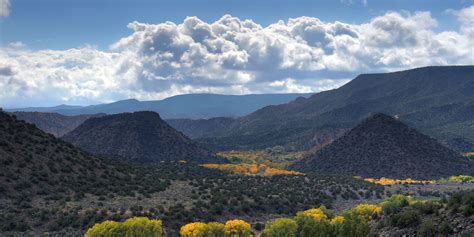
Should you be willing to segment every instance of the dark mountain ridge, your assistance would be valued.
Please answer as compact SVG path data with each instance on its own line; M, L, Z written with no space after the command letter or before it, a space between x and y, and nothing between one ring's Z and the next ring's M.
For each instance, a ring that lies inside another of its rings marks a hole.
M214 150L227 150L236 147L240 149L258 149L278 145L285 145L288 149L305 150L317 145L315 137L323 130L326 135L330 129L336 137L340 130L346 130L352 127L374 112L382 112L397 117L402 121L418 129L422 132L441 140L445 144L450 144L454 147L461 142L467 150L474 149L474 118L472 110L474 99L474 66L441 66L439 67L427 67L391 73L363 74L340 88L315 94L308 98L300 98L286 104L265 107L255 112L227 123L222 129L214 130L198 129L210 127L210 123L222 121L205 120L169 121L175 128L191 137L199 139L200 143Z
M144 111L144 112L127 113L91 118L87 120L78 127L64 136L63 139L85 150L95 154L101 154L138 163L149 163L165 161L185 161L195 163L221 163L223 159L218 158L208 151L198 146L192 141L184 135L174 129L161 119L157 113Z
M467 158L443 146L434 139L420 133L392 117L387 115L378 113L370 117L338 139L293 165L292 168L304 172L322 174L334 174L377 178L384 177L401 179L412 178L425 180L442 178L454 175L474 175L474 163Z
M71 131L77 127L89 118L94 117L104 116L105 114L82 115L72 116L67 116L60 114L56 113L36 112L13 112L17 119L23 120L29 123L35 124L40 129L57 137L60 137Z
M128 112L147 111L154 111L160 113L161 117L166 119L185 118L190 118L194 119L220 117L237 117L246 115L259 109L265 106L286 103L296 98L309 96L312 94L306 93L289 93L287 94L259 94L237 95L203 94L189 94L173 96L162 100L148 101L141 101L134 99L123 100L111 103L86 106L72 106L64 105L52 107L41 107L19 108L7 110L12 112L16 111L31 112L46 112L57 113L70 116L74 115L95 114L101 113L110 114L115 114Z

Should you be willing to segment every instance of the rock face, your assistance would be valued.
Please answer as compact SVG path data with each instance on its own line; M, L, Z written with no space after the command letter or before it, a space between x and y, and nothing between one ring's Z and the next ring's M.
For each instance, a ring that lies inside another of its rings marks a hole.
M435 140L412 129L391 116L383 114L375 114L332 143L322 148L315 153L294 164L292 168L300 171L319 174L321 173L380 178L380 177L399 178L432 179L456 175L474 175L474 164L466 158L440 144Z
M165 161L183 161L195 163L221 163L223 159L218 158L208 151L198 146L191 140L181 133L174 129L161 119L157 113L153 112L137 112L133 113L126 113L93 118L87 120L74 130L64 136L63 139L85 150L93 153L106 155L110 157L117 158L139 163L149 163Z

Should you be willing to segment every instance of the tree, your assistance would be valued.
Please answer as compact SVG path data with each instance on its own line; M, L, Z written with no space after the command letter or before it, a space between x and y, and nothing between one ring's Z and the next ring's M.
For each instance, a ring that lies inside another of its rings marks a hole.
M117 222L113 221L108 221L108 220L101 223L96 224L92 227L87 230L85 237L99 237L118 236L125 236L126 230L122 223Z
M204 223L200 222L193 222L195 223L190 223L183 226L180 230L180 235L183 237L207 237L208 235L208 225Z
M322 237L329 236L331 232L330 224L327 215L322 211L326 208L313 208L315 209L310 209L302 212L298 212L296 217L296 221L298 225L299 233L299 237Z
M95 225L86 232L86 237L112 237L110 236L119 237L161 237L162 235L162 220L151 220L145 217L135 217L129 219L122 223L113 221L105 221L101 223Z
M295 220L288 218L280 218L274 220L268 224L266 226L263 232L265 237L293 237L297 234L298 226Z
M224 237L225 229L225 225L221 223L217 222L211 222L207 224L208 229L209 237Z
M396 213L400 211L402 207L408 206L410 201L412 201L412 199L406 196L397 194L398 195L392 195L391 197L387 198L382 202L378 205L383 209L384 214L392 214Z
M250 228L250 224L242 220L236 220L230 220L225 223L225 237L248 237L252 236Z
M138 237L136 236L145 237L161 237L162 235L162 221L160 220L151 220L145 217L134 217L129 219L128 219L122 224L126 227L126 232L125 237Z
M344 235L343 229L345 220L346 219L342 216L335 216L330 222L332 228L332 232L334 237L343 237Z
M377 217L381 214L382 210L381 208L375 205L367 204L360 204L354 208L343 213L344 220L341 232L342 232L341 236L363 237L368 236L370 230L369 221Z

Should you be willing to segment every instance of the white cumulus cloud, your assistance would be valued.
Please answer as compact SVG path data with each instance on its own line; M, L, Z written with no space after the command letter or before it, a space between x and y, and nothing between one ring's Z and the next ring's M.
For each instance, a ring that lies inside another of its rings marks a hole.
M0 17L5 17L9 16L10 12L10 1L8 0L0 0Z
M4 106L47 105L63 103L92 103L110 101L132 97L143 100L156 99L183 93L225 93L229 94L320 91L338 87L357 74L363 72L396 70L429 65L473 64L472 51L472 14L474 7L453 11L459 21L459 29L452 31L436 32L438 23L429 12L389 12L362 24L352 24L341 22L326 22L314 17L300 17L274 23L264 27L249 19L241 19L227 15L214 22L205 22L196 17L188 17L181 23L167 22L156 24L133 22L128 24L131 34L116 41L108 51L101 51L91 46L67 50L30 50L21 43L15 43L0 50L0 99Z

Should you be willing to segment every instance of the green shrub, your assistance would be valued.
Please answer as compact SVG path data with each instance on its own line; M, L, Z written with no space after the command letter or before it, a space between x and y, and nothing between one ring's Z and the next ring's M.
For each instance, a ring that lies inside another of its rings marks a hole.
M436 214L440 208L441 207L439 203L432 201L418 201L420 202L416 202L412 205L414 209L420 212L420 213L429 215L430 214Z
M408 206L410 201L411 201L411 198L403 195L395 194L397 195L392 195L391 197L387 198L382 202L378 205L381 207L384 214L394 214L399 212L403 207Z
M431 237L436 235L436 228L435 224L431 221L425 221L419 226L418 231L418 235L422 237Z
M399 228L413 227L418 226L421 220L421 218L418 212L414 210L406 210L399 213L398 213L391 217L391 222L392 226L401 227Z
M448 222L444 221L439 227L439 231L440 233L441 234L445 236L451 235L453 232L453 230L451 226Z
M280 218L274 220L268 224L266 226L263 232L264 236L267 237L293 237L297 234L298 226L295 220L287 218Z

